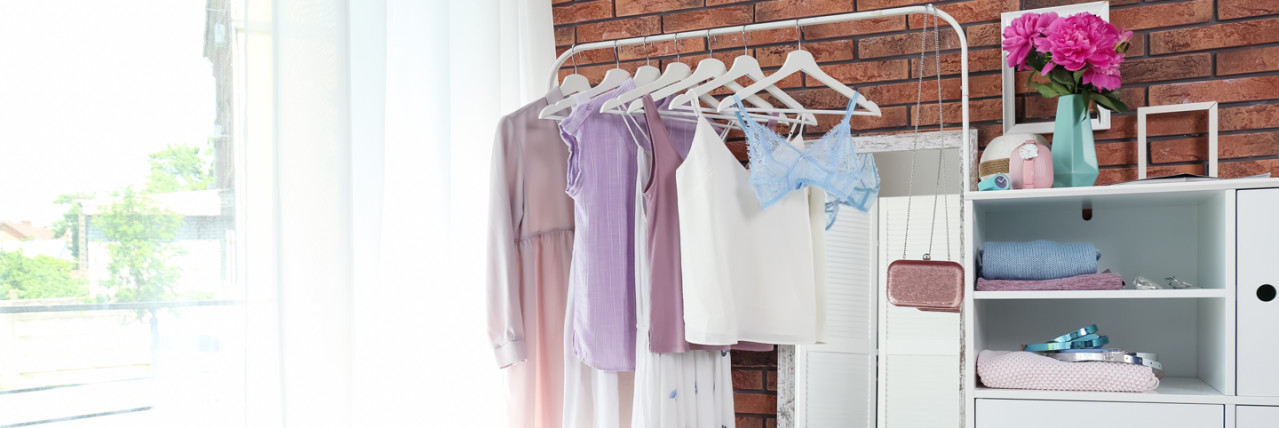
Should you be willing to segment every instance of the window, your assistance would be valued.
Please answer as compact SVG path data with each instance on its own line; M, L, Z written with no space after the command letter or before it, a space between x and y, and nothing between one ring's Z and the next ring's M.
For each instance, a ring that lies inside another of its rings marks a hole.
M244 425L246 329L237 235L236 118L238 49L235 4L227 0L171 0L160 2L0 2L0 107L0 269L0 426L38 426L224 427Z

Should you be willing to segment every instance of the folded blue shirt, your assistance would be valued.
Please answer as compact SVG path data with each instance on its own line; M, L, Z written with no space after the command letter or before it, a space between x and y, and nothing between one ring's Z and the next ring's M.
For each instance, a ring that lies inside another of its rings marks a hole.
M1092 243L1061 243L1045 240L1038 240L1030 242L987 242L982 252L981 277L994 280L1048 280L1097 273L1100 253Z

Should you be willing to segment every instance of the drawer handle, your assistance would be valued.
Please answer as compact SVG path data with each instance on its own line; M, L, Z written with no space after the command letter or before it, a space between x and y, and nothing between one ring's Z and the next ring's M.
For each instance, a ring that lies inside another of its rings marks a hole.
M1275 287L1269 284L1262 284L1257 290L1256 294L1259 299L1264 302L1269 302L1275 299L1277 293Z

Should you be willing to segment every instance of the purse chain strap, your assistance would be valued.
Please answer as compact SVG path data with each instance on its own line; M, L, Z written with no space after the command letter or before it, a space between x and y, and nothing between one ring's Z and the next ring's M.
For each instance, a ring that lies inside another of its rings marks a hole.
M913 134L917 137L920 127L922 106L923 70L927 44L929 24L929 18L932 18L934 48L935 73L937 85L938 111L938 121L939 131L944 131L944 107L942 102L940 56L940 30L937 15L925 13L921 35L920 68L918 75L917 96L915 108ZM937 191L934 195L932 221L931 220L929 247L922 259L930 260L934 242L938 199L941 193L943 182L942 177L946 175L947 171L943 157L944 149L938 149ZM909 234L916 160L918 149L919 139L915 137L911 153L911 170L908 185L907 217L906 222L902 258L907 258L907 251L909 243ZM950 248L950 230L949 215L944 215L947 260L953 260ZM949 212L948 199L942 199L942 203L946 205L945 212Z

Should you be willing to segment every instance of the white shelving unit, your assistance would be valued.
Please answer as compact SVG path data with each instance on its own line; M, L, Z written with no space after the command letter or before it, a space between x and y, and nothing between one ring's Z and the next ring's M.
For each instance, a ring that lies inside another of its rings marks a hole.
M1258 300L1260 281L1279 285L1279 248L1269 263L1254 261L1255 247L1279 247L1278 228L1256 226L1279 221L1279 179L1241 179L1213 181L965 193L966 242L970 243L969 284L965 299L966 373L965 398L966 426L980 428L1013 426L1074 427L1082 420L1076 417L1017 419L1030 414L1089 414L1083 420L1108 421L1130 412L1145 415L1141 426L1182 427L1258 428L1251 417L1235 422L1236 407L1260 406L1264 409L1244 409L1248 416L1279 408L1279 388L1244 391L1237 383L1248 385L1255 376L1279 379L1279 368L1269 372L1254 354L1278 351L1279 321L1279 298L1270 304ZM1111 339L1110 347L1157 353L1166 373L1158 389L1147 393L1113 393L993 389L982 386L976 371L976 357L981 350L1017 350L1023 344L1038 342L1092 323ZM986 242L1028 241L1093 242L1102 254L1098 267L1122 274L1129 285L1137 275L1159 281L1173 275L1200 288L1177 290L974 291L979 254Z

